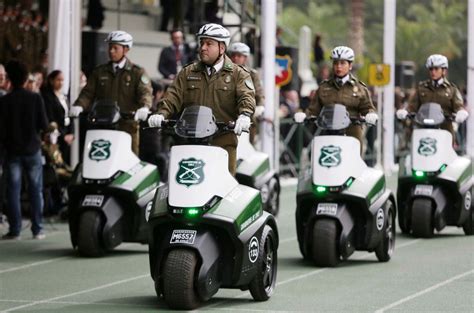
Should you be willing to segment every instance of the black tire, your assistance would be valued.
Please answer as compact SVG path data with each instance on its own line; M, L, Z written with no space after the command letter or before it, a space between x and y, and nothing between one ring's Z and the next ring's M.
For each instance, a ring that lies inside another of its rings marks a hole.
M163 297L168 306L173 309L190 310L197 308L200 305L201 301L195 289L195 280L198 270L198 258L194 251L185 249L176 249L170 251L164 264L163 271Z
M427 199L419 198L413 201L412 208L412 216L411 221L413 234L415 237L428 238L433 237L434 231L433 214L433 210L431 200Z
M269 198L266 205L267 209L266 211L273 215L273 216L277 216L279 212L279 206L280 202L279 200L280 192L280 188L278 182L276 178L272 178L269 183L269 191L270 193Z
M474 189L473 187L470 194L471 198L471 205L469 209L470 210L468 219L467 219L463 225L464 234L469 236L474 235Z
M99 257L104 255L106 251L102 239L102 234L104 222L100 213L93 210L83 212L79 218L78 233L77 244L79 253L84 256L91 257Z
M376 247L375 252L377 259L381 262L386 262L390 260L395 248L395 239L396 231L395 214L394 207L392 202L388 201L386 204L387 208L385 211L386 216L384 225L382 230L383 234L383 237L378 246Z
M273 230L269 225L265 225L259 244L259 254L256 262L257 268L257 273L249 285L249 290L255 301L265 301L269 299L273 293L275 288L277 273L277 259L276 238Z
M325 219L318 219L314 224L313 230L312 247L311 251L313 260L316 265L322 267L334 267L340 262L340 255L338 247L339 230L338 229L336 220L324 218Z
M463 225L464 234L469 236L474 235L474 215L472 207L471 208L469 215L470 213L470 215L466 221Z
M410 233L410 229L407 222L407 218L403 215L407 213L407 211L405 207L403 212L404 214L400 213L401 209L399 209L398 219L398 223L401 231L403 234L408 234Z

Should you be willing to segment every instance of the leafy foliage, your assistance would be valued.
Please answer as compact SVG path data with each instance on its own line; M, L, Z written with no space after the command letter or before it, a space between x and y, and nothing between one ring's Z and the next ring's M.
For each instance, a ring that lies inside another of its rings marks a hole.
M467 47L467 1L461 0L397 0L396 61L413 60L418 66L417 79L423 79L426 75L424 68L425 59L431 54L438 53L446 55L452 64L457 64L457 68L464 68L458 64L465 63ZM349 27L349 18L347 1L322 0L312 1L284 1L284 5L287 3L278 19L279 25L283 27L285 32L283 37L286 43L296 46L298 41L297 35L301 26L306 25L310 27L313 33L320 33L323 37L322 43L328 55L333 46L347 43L347 39L351 34ZM383 34L384 2L380 0L365 0L364 23L365 41L364 60L375 63L381 63L383 56ZM464 71L452 71L450 73L450 79L461 84L466 80ZM364 76L363 72L358 75Z

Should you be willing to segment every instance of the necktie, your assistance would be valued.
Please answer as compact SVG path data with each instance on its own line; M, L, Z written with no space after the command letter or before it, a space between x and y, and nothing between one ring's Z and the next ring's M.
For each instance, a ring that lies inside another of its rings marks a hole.
M116 74L120 71L120 67L118 64L114 66L114 73Z
M181 53L179 47L175 47L175 56L176 62L181 62Z
M339 86L342 86L343 84L343 80L339 78L337 78L336 81Z
M216 69L212 66L212 68L211 66L209 72L210 72L209 76L211 77L216 73Z

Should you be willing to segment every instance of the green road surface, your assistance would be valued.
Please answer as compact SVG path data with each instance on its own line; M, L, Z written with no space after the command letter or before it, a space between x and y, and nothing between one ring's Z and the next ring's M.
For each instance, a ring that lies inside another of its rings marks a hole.
M378 263L374 253L357 252L336 268L318 268L302 259L297 245L294 216L296 187L291 185L283 189L281 197L281 208L278 220L280 239L277 287L271 299L266 302L254 302L249 293L236 290L223 289L198 310L217 312L284 312L295 311L328 312L474 312L474 236L467 237L460 228L448 227L431 239L416 239L397 233L395 254L389 263ZM149 270L147 245L123 244L105 257L96 259L82 258L71 248L67 224L45 224L47 238L42 241L33 241L29 229L24 229L21 241L0 241L0 312L154 312L168 310L163 301L156 298ZM389 182L393 191L395 187L393 177Z

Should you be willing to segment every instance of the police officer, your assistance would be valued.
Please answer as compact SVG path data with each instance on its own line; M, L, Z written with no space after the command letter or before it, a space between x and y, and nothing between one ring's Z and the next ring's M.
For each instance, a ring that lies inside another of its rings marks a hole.
M189 64L180 71L164 97L158 105L158 114L152 115L149 119L149 125L153 127L160 127L163 120L191 105L205 105L211 108L218 122L225 122L236 121L234 131L214 138L211 144L222 147L229 153L229 171L234 175L236 170L236 158L237 136L244 130L248 130L251 123L250 119L255 109L255 90L248 69L235 64L225 55L230 39L230 34L228 30L219 24L210 23L201 27L196 35L199 43L199 51L200 61Z
M111 100L116 101L122 112L135 112L134 121L126 120L120 120L118 127L120 130L128 132L132 137L132 149L138 156L139 144L139 125L137 121L147 119L152 102L152 93L151 82L144 69L139 66L132 63L126 56L133 43L133 39L131 35L123 31L112 31L105 40L109 46L108 52L110 61L95 68L88 79L87 84L82 90L78 98L71 109L70 116L77 116L85 109L86 111L95 100Z
M351 48L344 46L338 46L333 49L331 53L331 57L333 64L333 77L327 80L322 81L308 109L308 115L317 116L323 106L333 104L344 104L350 116L365 116L366 123L376 125L378 118L368 90L365 84L357 79L351 74L352 66L354 59L354 53ZM363 137L363 133L361 125L351 125L347 130L346 134L357 138L360 142L362 152Z
M447 80L446 75L448 67L448 61L445 56L438 54L428 56L426 63L426 67L429 72L430 79L420 82L416 88L415 92L409 100L408 111L404 108L397 110L396 114L399 119L404 120L407 116L409 112L417 112L421 104L429 102L439 103L446 115L456 114L454 119L458 123L463 123L469 115L467 111L463 109L463 99L460 92L456 86ZM445 121L440 128L447 130L452 134L454 139L454 131L451 121Z
M257 70L250 68L247 64L247 60L250 55L250 47L244 43L240 42L235 42L230 45L228 52L231 59L235 64L240 65L246 68L250 73L255 90L255 94L256 106L254 114L252 120L252 124L250 130L250 141L254 143L257 130L257 119L263 115L264 111L264 94L262 84Z

